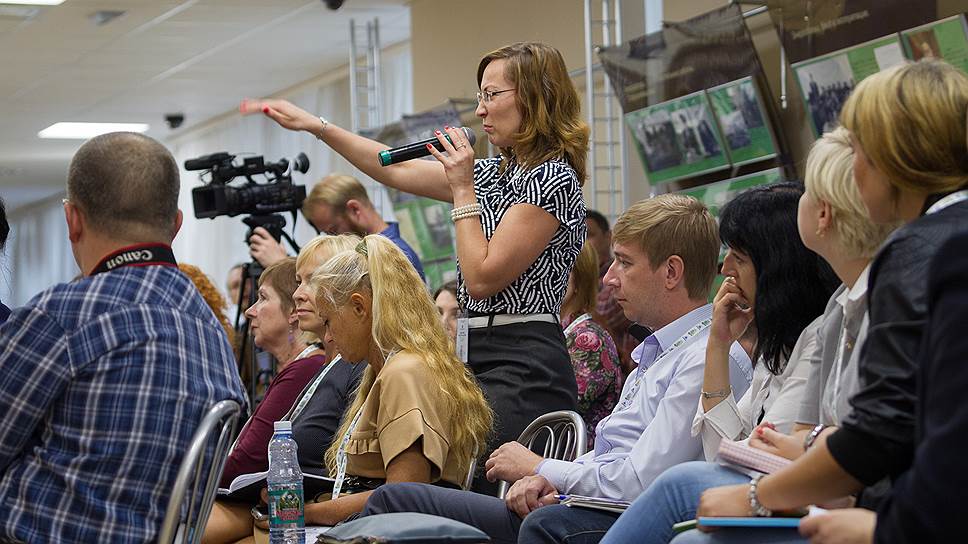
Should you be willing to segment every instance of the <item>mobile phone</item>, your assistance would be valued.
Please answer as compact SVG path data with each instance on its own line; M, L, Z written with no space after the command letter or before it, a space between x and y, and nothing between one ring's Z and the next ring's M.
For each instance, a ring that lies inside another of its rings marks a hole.
M253 507L250 511L253 518L257 521L264 521L268 520L269 516L269 509L268 505L261 504Z

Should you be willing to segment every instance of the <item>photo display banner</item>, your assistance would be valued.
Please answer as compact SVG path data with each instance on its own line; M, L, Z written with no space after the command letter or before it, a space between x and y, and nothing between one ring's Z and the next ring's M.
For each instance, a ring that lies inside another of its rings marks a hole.
M738 4L731 4L682 22L669 22L661 31L643 36L620 46L600 48L599 57L624 112L630 112L761 73L761 66Z
M770 15L781 37L783 47L791 65L851 46L935 20L937 16L937 0L813 0L808 2L801 0L769 0L767 4Z
M816 58L797 63L792 66L815 136L819 137L823 133L831 130L839 124L838 116L843 105L854 88L859 82L868 76L904 62L905 58L898 34L894 34L857 45Z
M752 77L747 77L706 91L707 95L720 128L732 165L738 166L774 157L778 154L776 140L769 122L769 118L764 102Z
M778 145L769 123L769 116L754 79L748 77L716 87L628 113L625 120L634 139L635 145L650 183L658 185L776 157Z
M901 32L901 40L908 58L916 61L925 58L941 58L968 74L968 26L965 15L961 14Z
M653 184L660 184L724 169L730 166L729 158L704 90L692 94L625 114L626 122L635 138L636 146L649 180Z

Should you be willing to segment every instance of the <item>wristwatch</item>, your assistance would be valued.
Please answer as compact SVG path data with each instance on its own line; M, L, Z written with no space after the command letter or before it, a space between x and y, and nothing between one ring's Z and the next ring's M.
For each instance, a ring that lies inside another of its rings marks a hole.
M819 436L827 426L823 424L817 424L811 431L804 439L803 447L805 451L811 447Z

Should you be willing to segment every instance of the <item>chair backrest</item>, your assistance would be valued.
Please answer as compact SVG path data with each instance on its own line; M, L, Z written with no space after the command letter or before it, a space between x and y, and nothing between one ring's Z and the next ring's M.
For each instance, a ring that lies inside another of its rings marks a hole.
M538 417L524 430L517 441L544 458L571 461L585 453L587 446L586 430L584 421L578 413L568 410L562 410L548 413ZM498 489L498 497L504 499L509 483L501 480ZM540 451L535 451L535 445L542 446ZM543 444L538 441L544 439Z
M166 514L157 540L158 544L167 544L187 542L196 543L200 541L215 499L216 492L241 409L237 401L223 400L213 405L203 417L192 438L191 442L179 468L168 504ZM210 451L207 473L203 474L206 455ZM214 449L208 447L214 443Z
M475 448L469 464L467 473L461 487L465 491L470 489L474 479L477 466L479 453L479 449Z

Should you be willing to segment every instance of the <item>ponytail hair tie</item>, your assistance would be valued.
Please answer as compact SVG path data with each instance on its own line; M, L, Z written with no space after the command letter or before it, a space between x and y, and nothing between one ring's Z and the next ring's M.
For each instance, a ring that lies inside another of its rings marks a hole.
M367 257L368 256L366 243L364 239L364 241L362 241L356 246L355 251L361 255L365 257Z

